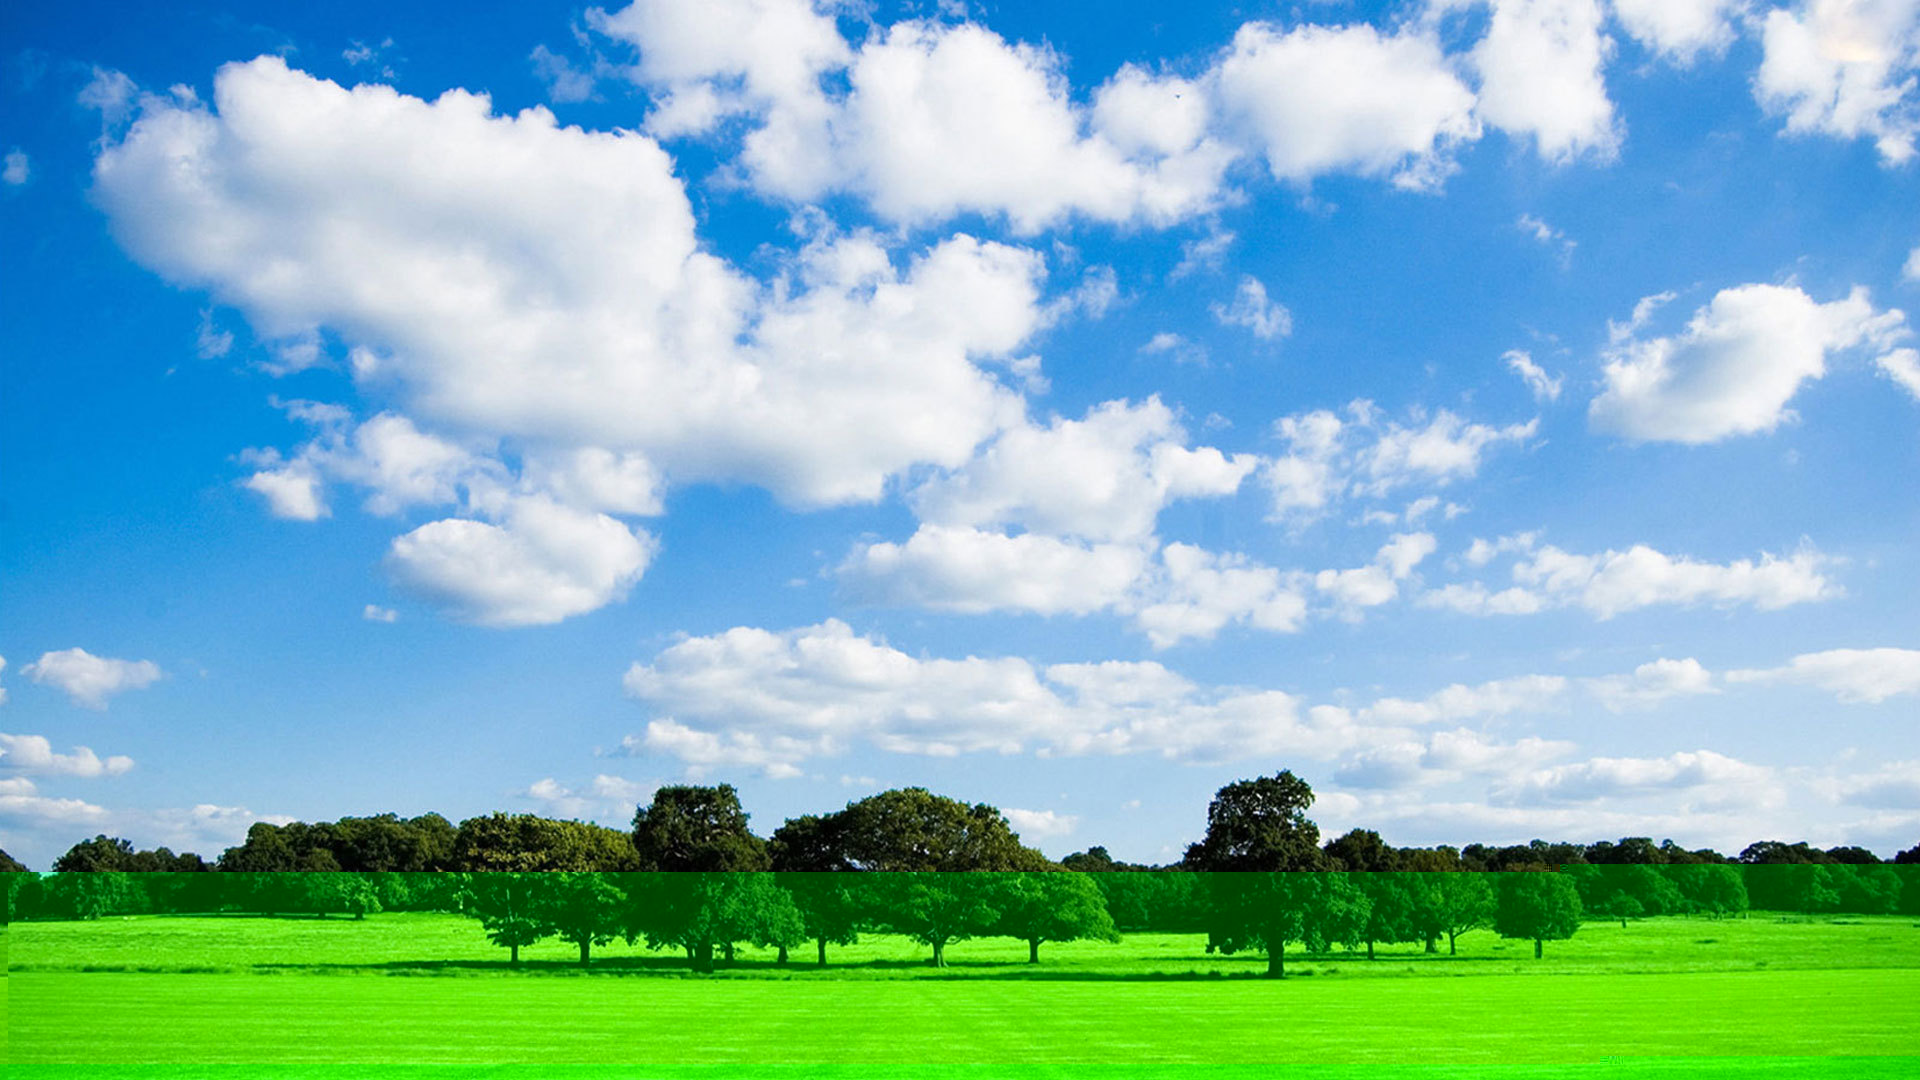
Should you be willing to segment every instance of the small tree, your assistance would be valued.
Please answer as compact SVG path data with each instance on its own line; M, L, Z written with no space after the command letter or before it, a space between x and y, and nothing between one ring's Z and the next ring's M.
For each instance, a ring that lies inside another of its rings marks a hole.
M1212 940L1221 951L1229 954L1246 949L1264 950L1268 960L1267 977L1282 978L1285 974L1285 945L1297 941L1310 951L1319 951L1335 944L1358 945L1364 936L1370 906L1367 897L1341 872L1280 872L1274 873L1220 872L1205 878L1212 893L1213 919Z
M463 883L462 906L466 913L479 920L489 939L495 944L510 949L510 964L519 966L521 948L531 945L553 933L547 900L547 875L539 872L502 871L465 874Z
M1494 907L1494 891L1486 874L1466 871L1441 871L1410 874L1408 880L1412 908L1411 917L1419 934L1428 941L1444 936L1448 940L1449 955L1457 955L1457 939L1459 935L1486 927L1492 919Z
M1533 940L1536 960L1542 957L1544 940L1569 940L1578 929L1582 913L1577 887L1570 877L1556 872L1514 872L1500 874L1493 922L1494 928L1502 937Z
M1029 963L1038 963L1041 943L1090 939L1118 942L1119 936L1098 885L1084 874L1061 872L1022 872L1000 875L1002 891L1000 933L1029 943Z
M629 902L628 894L617 887L612 879L619 876L594 872L556 872L549 875L540 916L554 934L578 947L580 965L590 964L592 946L607 944L624 931Z

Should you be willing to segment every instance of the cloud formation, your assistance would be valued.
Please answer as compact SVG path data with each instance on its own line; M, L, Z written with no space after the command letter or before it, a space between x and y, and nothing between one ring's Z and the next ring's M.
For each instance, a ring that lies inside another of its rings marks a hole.
M149 660L134 661L96 656L79 647L43 653L40 658L21 669L36 684L52 686L64 692L76 704L89 709L104 710L110 698L122 693L146 688L159 680L163 674L158 665Z

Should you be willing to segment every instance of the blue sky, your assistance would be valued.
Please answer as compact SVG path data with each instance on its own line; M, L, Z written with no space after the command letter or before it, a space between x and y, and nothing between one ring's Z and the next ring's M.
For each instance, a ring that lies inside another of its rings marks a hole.
M1221 782L1289 767L1315 784L1324 828L1373 827L1402 844L1651 835L1732 849L1764 837L1901 849L1920 839L1920 355L1910 310L1920 299L1920 4L1910 0L1460 0L1161 9L1154 5L812 5L806 0L729 0L692 5L15 6L0 24L5 393L0 398L0 845L36 867L96 831L215 855L253 820L520 809L624 824L654 785L689 778L738 784L758 827L910 782L998 806L1053 855L1098 843L1135 860L1176 858Z

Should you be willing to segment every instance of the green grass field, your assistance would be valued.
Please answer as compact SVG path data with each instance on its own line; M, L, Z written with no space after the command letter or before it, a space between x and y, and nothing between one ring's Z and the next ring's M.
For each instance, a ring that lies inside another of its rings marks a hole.
M1252 1064L1288 1064L1287 1077L1447 1078L1493 1074L1503 1078L1615 1076L1920 1076L1920 927L1911 919L1656 919L1628 925L1593 923L1534 962L1529 944L1478 933L1462 937L1460 957L1387 947L1374 962L1346 952L1297 959L1285 983L1254 979L1258 958L1208 956L1195 936L1136 935L1119 944L1049 945L1038 967L1026 965L1024 944L990 939L956 945L944 973L923 966L924 949L889 937L834 951L828 970L797 962L784 970L750 949L737 969L708 979L683 975L674 957L615 944L583 974L564 944L542 944L516 972L468 919L384 914L362 922L233 918L142 918L14 925L7 937L7 1058L35 1079L265 1076L280 1080L366 1075L366 1064L417 1063L450 1066L392 1077L759 1077L918 1076L1253 1076ZM474 1072L475 1062L539 1069Z

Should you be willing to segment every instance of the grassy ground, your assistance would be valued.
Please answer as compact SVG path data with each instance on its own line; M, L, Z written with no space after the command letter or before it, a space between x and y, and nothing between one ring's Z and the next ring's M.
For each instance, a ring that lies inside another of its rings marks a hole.
M358 922L346 919L178 918L149 917L14 925L7 961L12 972L105 971L189 973L386 971L507 974L506 951L489 944L473 920L442 914L381 914ZM1628 923L1589 922L1569 941L1548 943L1545 961L1533 961L1531 942L1503 940L1484 930L1460 937L1458 956L1426 954L1420 946L1380 946L1372 963L1359 951L1290 957L1290 972L1344 978L1419 975L1679 973L1765 970L1920 969L1920 922L1910 917L1807 919L1757 914L1744 920L1653 919ZM1090 942L1046 944L1040 965L1029 965L1024 942L984 938L950 945L944 972L925 967L927 948L904 938L871 934L855 946L830 948L828 969L815 969L811 946L796 950L790 967L776 968L768 950L742 949L738 968L720 977L817 979L876 978L1137 978L1253 975L1265 968L1261 956L1207 954L1201 936L1136 934L1117 944ZM593 974L684 974L683 957L617 942L596 950ZM549 940L523 950L527 973L578 974L577 953L571 944Z
M1290 1062L1295 1080L1612 1077L1920 1076L1920 929L1910 920L1651 920L1628 927L1591 923L1536 964L1529 945L1471 934L1457 959L1396 950L1373 962L1336 953L1294 965L1316 975L1282 982L1153 975L1255 970L1258 960L1207 956L1195 938L1138 936L1118 945L1049 946L1042 980L992 977L1029 974L1022 944L980 940L957 947L945 978L915 963L916 947L885 938L835 953L842 966L777 970L759 958L723 978L621 977L667 971L616 947L596 974L582 977L555 946L529 971L509 972L471 923L441 917L389 915L359 923L248 919L141 919L13 926L8 936L7 1059L25 1080L254 1080L338 1080L375 1074L385 1080L536 1080L845 1078L1134 1077L1251 1080L1252 1070L1206 1067ZM363 1064L445 1063L444 1070L366 1070ZM473 1062L538 1065L540 1070L474 1071ZM648 1062L642 1070L552 1067ZM220 1070L219 1063L275 1064L275 1069Z

